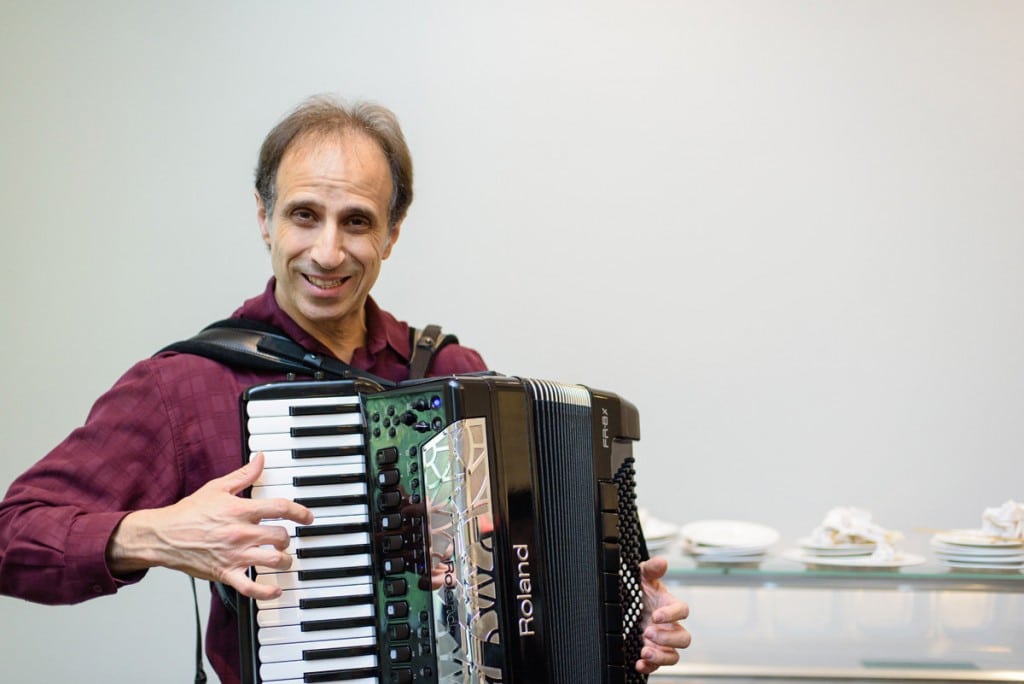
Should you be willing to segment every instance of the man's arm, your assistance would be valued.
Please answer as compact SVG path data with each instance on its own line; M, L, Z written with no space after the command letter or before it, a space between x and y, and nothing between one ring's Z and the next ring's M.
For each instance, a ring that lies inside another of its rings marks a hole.
M291 564L291 557L287 552L290 537L284 527L271 524L259 524L262 519L285 519L301 524L311 524L314 515L305 507L286 499L251 500L239 497L238 493L254 483L263 469L263 454L259 453L246 466L211 481L191 495L167 507L135 511L125 516L111 536L107 549L107 562L112 575L125 575L157 566L179 570L200 579L217 581L230 585L243 595L259 599L278 597L281 590L275 586L254 583L248 576L247 567L257 565L285 571Z

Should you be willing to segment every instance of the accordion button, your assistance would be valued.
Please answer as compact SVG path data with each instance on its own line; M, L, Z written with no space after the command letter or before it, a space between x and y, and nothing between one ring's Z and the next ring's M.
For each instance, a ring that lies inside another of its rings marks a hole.
M394 486L398 484L400 480L400 472L396 469L390 469L386 470L383 470L378 473L378 482L380 486Z
M408 623L396 623L398 624L389 625L388 630L389 639L396 641L403 641L409 639L411 634L411 630Z
M384 535L381 540L382 550L386 553L398 551L402 550L404 546L404 540L401 534L394 534L390 535Z
M385 580L385 594L390 597L399 596L404 596L407 592L407 583L405 579Z
M390 684L412 684L414 680L411 670L407 669L403 669L399 670L392 670L390 681Z
M380 493L378 497L378 504L380 509L393 509L398 508L401 504L401 493L398 491L386 491Z
M397 646L390 649L389 658L393 663L402 663L409 662L412 657L412 652L410 647L406 646Z
M386 603L386 613L388 618L395 619L403 618L407 617L409 607L407 601L395 601Z
M398 449L395 447L388 447L378 450L376 456L378 465L390 465L396 463L398 459Z
M401 557L384 559L382 566L385 574L396 574L405 572L405 560Z
M400 513L384 514L380 516L380 527L382 531L384 531L400 529L402 525L402 517Z

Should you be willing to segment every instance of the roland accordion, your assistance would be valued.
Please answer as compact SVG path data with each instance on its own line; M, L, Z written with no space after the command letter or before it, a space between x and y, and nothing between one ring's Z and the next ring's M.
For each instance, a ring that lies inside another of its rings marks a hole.
M634 683L647 681L634 667L642 644L639 564L648 558L635 503L633 442L640 438L637 408L617 395L580 386L489 374L411 381L385 391L365 380L272 383L249 389L242 398L246 461L257 452L265 453L265 471L250 493L253 498L288 498L311 508L316 518L310 526L266 520L289 528L294 563L287 572L252 567L254 581L281 586L281 597L266 601L241 598L239 607L243 682L474 683Z

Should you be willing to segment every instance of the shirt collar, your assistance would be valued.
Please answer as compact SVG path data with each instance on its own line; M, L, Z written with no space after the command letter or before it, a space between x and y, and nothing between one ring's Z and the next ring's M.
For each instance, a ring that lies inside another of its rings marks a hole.
M388 346L406 362L412 357L408 324L399 321L379 307L372 297L368 297L365 307L367 331L366 346L355 351L353 361L363 358L365 362L372 365L373 359ZM247 318L270 324L284 331L290 337L308 350L321 354L332 355L328 349L300 326L280 308L274 295L276 279L271 276L263 293L245 302L234 312L233 317Z

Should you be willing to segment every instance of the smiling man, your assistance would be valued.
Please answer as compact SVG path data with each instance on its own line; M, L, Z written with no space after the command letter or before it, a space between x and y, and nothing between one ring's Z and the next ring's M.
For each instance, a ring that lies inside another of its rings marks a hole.
M243 467L238 396L251 386L284 379L284 374L235 368L192 354L165 352L136 364L95 404L86 422L12 484L0 507L0 589L2 593L44 603L73 603L111 593L142 578L150 567L174 568L197 578L225 583L247 597L272 598L281 590L251 581L245 570L253 564L286 570L290 566L289 538L283 527L258 523L274 517L309 525L313 517L308 509L288 499L252 500L237 496L259 478L264 462L260 454ZM407 380L412 349L409 326L381 309L369 294L397 240L412 196L412 160L394 114L372 103L347 107L328 98L312 98L281 121L268 135L261 149L256 174L257 220L270 253L273 275L263 293L245 302L232 316L277 327L311 353L335 358L391 381ZM647 673L678 660L676 649L689 645L689 635L680 623L689 610L659 582L666 570L664 560L654 559L643 566L645 645L636 669ZM237 615L214 593L207 632L207 656L224 684L240 681L240 664ZM438 350L426 372L439 376L486 370L479 353L455 343Z

